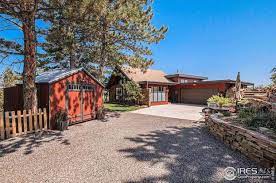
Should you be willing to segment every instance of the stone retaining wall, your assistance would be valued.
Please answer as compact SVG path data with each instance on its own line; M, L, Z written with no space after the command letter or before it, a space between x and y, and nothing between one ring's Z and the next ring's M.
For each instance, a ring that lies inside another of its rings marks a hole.
M216 115L211 115L206 119L206 123L210 132L214 135L220 139L226 144L232 148L232 149L237 150L244 154L251 159L254 160L261 165L268 168L276 166L276 142L261 134L257 132L252 131L226 122L220 119L218 119Z

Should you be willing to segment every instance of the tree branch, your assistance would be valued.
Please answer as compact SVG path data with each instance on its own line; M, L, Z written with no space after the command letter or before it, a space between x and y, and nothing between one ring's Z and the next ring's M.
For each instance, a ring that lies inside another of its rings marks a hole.
M20 29L22 30L22 25L20 25L20 24L16 22L11 19L7 18L0 14L0 18L1 18L11 23L16 26Z

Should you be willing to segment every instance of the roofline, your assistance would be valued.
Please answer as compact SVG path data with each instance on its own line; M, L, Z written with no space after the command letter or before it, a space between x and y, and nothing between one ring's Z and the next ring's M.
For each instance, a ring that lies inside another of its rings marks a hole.
M168 75L164 76L167 78L178 77L188 78L192 79L196 79L207 80L208 78L209 77L200 76L192 75L178 74L171 74L173 75Z
M137 83L142 84L148 84L146 83L151 84L157 84L170 85L175 85L179 83L173 82L164 82L150 81L140 81Z
M83 71L92 78L100 85L104 88L106 87L96 78L88 72L85 68L81 67L82 68L75 69L74 72L69 73L64 75L61 77L59 77L55 79L48 82L35 82L38 83L46 83L51 84L56 82L69 76L78 72Z
M234 80L210 80L208 81L201 81L197 82L183 83L179 83L182 85L197 84L201 84L216 83L223 83L234 84L237 82ZM249 86L252 85L250 86L254 86L254 83L248 82L246 82L242 81L241 84Z
M138 84L143 84L148 83L155 84L159 84L174 85L178 83L174 82L165 82L151 81L139 81L137 82L130 78L128 76L121 68L122 67L118 67L117 65L116 69L117 69L126 76L127 79L132 81ZM162 71L163 72L162 70L158 70L158 71ZM164 77L166 77L165 75Z

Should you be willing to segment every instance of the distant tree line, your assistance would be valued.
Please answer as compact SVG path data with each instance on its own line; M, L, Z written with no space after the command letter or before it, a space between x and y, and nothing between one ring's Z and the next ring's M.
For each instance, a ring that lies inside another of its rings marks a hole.
M30 109L35 108L37 104L35 80L37 69L47 70L57 68L69 68L84 67L97 75L98 79L102 79L106 70L117 66L128 65L137 68L146 69L153 64L152 56L150 45L159 43L164 38L167 28L162 25L159 29L152 24L153 13L152 8L153 0L42 0L0 0L0 19L1 23L0 28L1 32L0 37L0 55L2 63L15 64L23 65L22 79L23 83L23 91L24 109ZM20 33L20 37L6 36L15 30Z

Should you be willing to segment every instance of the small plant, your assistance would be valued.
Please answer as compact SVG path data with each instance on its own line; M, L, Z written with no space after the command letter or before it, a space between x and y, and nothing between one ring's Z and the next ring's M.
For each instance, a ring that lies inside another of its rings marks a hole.
M206 101L208 101L208 103L215 103L217 106L222 107L229 107L233 105L233 102L230 98L224 97L218 95L214 95Z
M61 131L62 131L68 128L68 115L66 111L64 110L59 110L54 116L53 118L55 122L56 126L57 129Z
M250 108L245 108L240 110L238 114L238 118L240 121L240 122L249 127L256 128L263 127L271 129L275 132L276 132L276 113L271 111L263 110L263 108L249 107Z
M104 107L100 107L97 111L96 115L96 119L97 119L101 120L105 118L105 111Z

